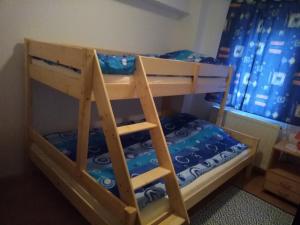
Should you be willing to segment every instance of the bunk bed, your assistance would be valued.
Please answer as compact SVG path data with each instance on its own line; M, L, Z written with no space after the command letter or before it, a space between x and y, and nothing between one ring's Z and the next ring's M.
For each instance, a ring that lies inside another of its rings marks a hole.
M244 168L251 168L258 143L257 139L229 129L223 128L232 137L239 142L245 144L246 149L221 165L201 175L193 182L179 189L177 178L158 114L153 100L153 96L169 96L216 92L225 92L216 122L218 126L222 126L225 105L232 71L230 67L203 63L190 62L135 55L135 70L133 75L103 74L99 61L98 54L127 55L132 53L113 51L101 49L49 43L25 39L25 52L26 128L26 138L28 145L28 153L31 159L48 177L53 183L70 201L91 224L189 224L189 219L186 211ZM76 155L74 161L61 151L44 136L32 127L31 101L32 101L31 80L36 80L61 92L79 100L79 109ZM87 170L91 106L92 102L96 103L102 123L102 127L116 180L119 193L118 197L99 184ZM157 167L135 177L130 176L125 158L120 136L149 130L158 162ZM130 99L135 98L140 99L145 117L145 121L133 124L118 126L115 120L110 101L120 99ZM141 209L138 204L134 194L136 190L160 179L164 179L167 195Z

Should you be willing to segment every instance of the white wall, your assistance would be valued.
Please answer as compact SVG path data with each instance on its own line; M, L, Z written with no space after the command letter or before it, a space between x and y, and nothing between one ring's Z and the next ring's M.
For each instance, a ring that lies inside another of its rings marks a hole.
M226 17L230 3L230 1L226 0L203 0L199 18L198 23L198 28L194 42L193 50L213 57L217 57L216 56L221 38L222 32L226 21ZM210 104L204 100L205 95L201 94L196 96L186 96L184 101L183 110L184 112L188 112L196 115L204 119L208 120L210 111Z
M226 20L226 16L230 5L230 0L203 0L203 6L201 9L199 20L199 27L196 39L194 45L194 50L208 55L214 57L216 57L217 52L221 38L222 32L225 25Z
M162 52L175 49L192 48L196 40L197 28L202 4L202 0L191 0L190 6L191 14L185 18L179 19L172 18L155 11L131 6L118 1L110 0L75 0L71 1L63 0L0 0L0 7L0 103L1 107L0 114L0 177L20 173L23 169L23 152L24 148L23 141L24 98L23 49L23 38L28 37L40 40L84 45L139 52ZM60 94L35 83L34 88L34 114L37 119L35 123L38 127L46 126L49 130L53 127L70 127L76 124L77 118L76 112L77 108L77 102L69 97Z

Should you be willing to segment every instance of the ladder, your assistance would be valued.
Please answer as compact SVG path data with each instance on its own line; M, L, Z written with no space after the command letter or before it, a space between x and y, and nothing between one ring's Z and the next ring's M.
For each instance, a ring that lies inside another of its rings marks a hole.
M134 74L135 88L144 113L146 122L144 122L118 127L117 126L101 69L97 57L96 51L94 51L93 84L94 95L98 111L102 120L102 126L105 136L109 152L121 199L124 203L137 209L137 219L135 224L143 224L138 205L135 196L135 190L136 190L152 182L162 178L165 182L166 191L168 195L170 212L164 212L161 217L149 224L189 224L189 218L181 194L177 181L176 176L163 132L149 85L141 57L137 55L136 62L136 70ZM144 130L149 130L152 141L153 147L156 151L159 166L145 173L132 178L130 177L120 137L119 136L135 132L143 131Z

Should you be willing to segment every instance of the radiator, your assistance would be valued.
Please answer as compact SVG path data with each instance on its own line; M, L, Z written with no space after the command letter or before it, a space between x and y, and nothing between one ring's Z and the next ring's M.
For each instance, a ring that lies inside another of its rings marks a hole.
M271 159L272 149L278 138L280 133L280 125L274 124L268 121L268 119L262 119L258 116L253 116L248 113L243 113L232 111L226 111L224 119L224 126L231 129L259 138L260 142L258 147L258 151L254 163L256 167L266 170L268 167L270 159ZM211 116L215 115L215 113L212 113Z

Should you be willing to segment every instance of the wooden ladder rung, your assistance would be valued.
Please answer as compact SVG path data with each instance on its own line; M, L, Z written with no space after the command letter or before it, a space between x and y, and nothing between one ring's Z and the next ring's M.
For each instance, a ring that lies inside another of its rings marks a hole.
M180 225L185 223L185 219L174 214L170 214L167 218L160 222L159 225Z
M140 131L151 129L157 127L157 125L153 123L147 122L140 122L142 123L137 123L129 125L121 126L117 128L119 135L123 135Z
M154 169L153 169L135 177L131 179L133 188L135 190L144 186L152 182L164 177L172 172L162 167L158 167Z
M142 219L142 224L152 225L161 223L163 220L170 216L170 212L168 211L164 211L166 212L162 212L159 216L158 214L157 217L153 220L149 222L150 221L144 222Z

